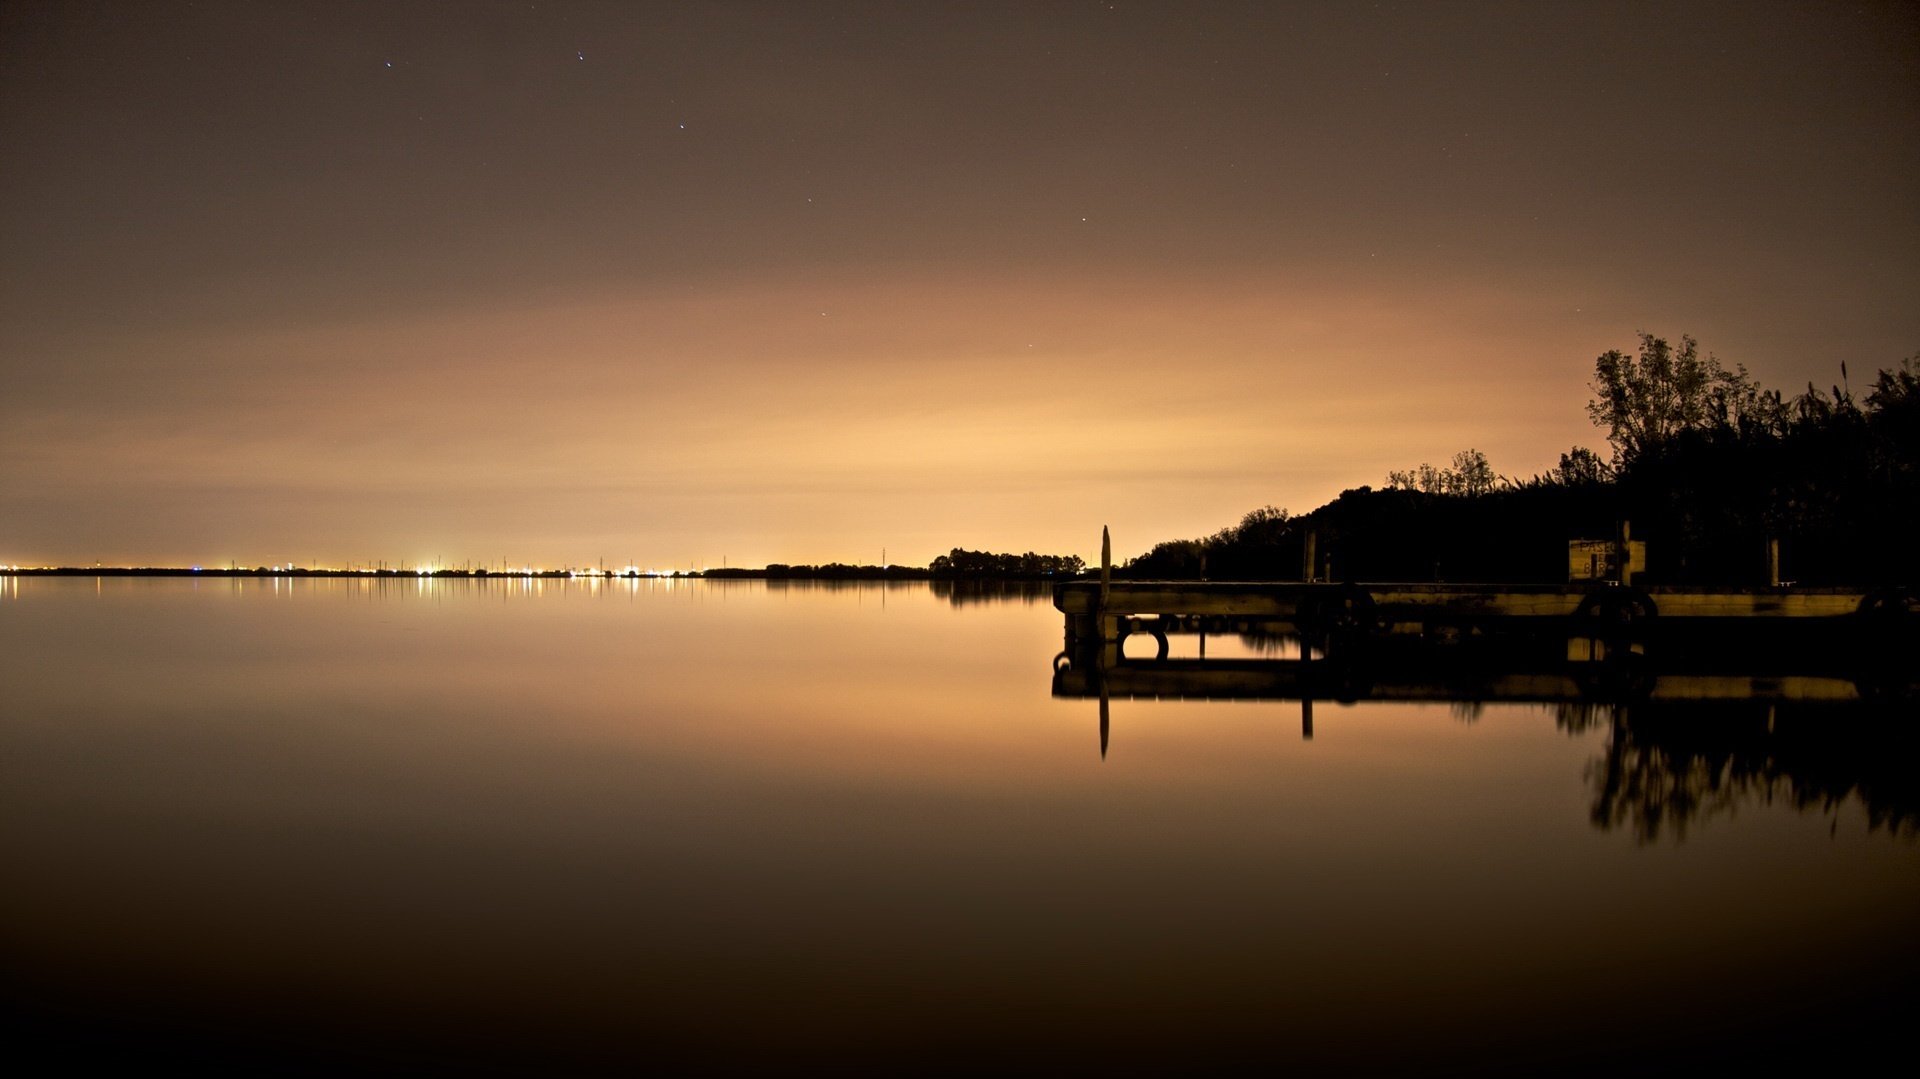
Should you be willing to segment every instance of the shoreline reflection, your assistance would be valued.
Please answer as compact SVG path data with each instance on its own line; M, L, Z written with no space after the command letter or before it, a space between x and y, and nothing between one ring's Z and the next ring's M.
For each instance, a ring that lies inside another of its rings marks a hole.
M1610 726L1605 752L1589 764L1586 777L1594 795L1590 822L1601 831L1629 829L1640 843L1684 839L1690 827L1734 814L1743 804L1785 805L1800 813L1821 813L1832 818L1849 801L1864 809L1870 832L1883 832L1909 843L1920 838L1920 782L1911 765L1920 743L1912 702L1877 700L1776 702L1756 700L1656 701L1605 706L1564 705L1557 720L1571 729L1604 722Z
M1530 705L1552 715L1558 727L1576 735L1606 727L1605 751L1585 771L1592 793L1591 824L1601 831L1630 830L1640 843L1684 839L1690 826L1731 814L1744 804L1781 805L1831 816L1848 802L1863 808L1870 829L1910 841L1920 838L1920 779L1910 766L1920 745L1920 676L1901 660L1902 644L1799 634L1700 635L1662 640L1609 640L1551 635L1429 634L1350 639L1303 636L1284 624L1172 622L1157 634L1155 658L1129 658L1118 648L1063 652L1054 660L1053 697L1097 700L1100 756L1110 751L1114 701L1298 701L1303 741L1313 739L1315 702L1445 703L1470 721L1488 704ZM1205 659L1206 635L1232 638L1255 658ZM1168 658L1168 639L1198 634L1200 658Z

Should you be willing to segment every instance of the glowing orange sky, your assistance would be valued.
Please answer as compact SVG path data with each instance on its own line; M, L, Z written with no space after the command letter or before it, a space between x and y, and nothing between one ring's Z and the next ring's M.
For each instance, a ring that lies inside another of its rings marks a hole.
M1920 346L1920 21L1911 7L1408 5L1278 5L1268 10L1161 5L775 5L301 6L164 8L23 4L0 12L0 322L0 563L528 562L668 565L928 559L952 546L1094 555L1101 524L1113 525L1119 554L1210 531L1267 502L1302 511L1387 472L1475 445L1512 476L1545 470L1569 444L1602 442L1581 411L1593 356L1648 332L1683 334L1785 389L1893 365Z

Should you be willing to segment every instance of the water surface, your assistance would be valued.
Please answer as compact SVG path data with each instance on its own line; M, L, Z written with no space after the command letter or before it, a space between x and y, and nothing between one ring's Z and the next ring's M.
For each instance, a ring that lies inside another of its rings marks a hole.
M1044 596L939 593L925 585L733 583L0 578L4 892L0 896L9 1002L43 1041L85 1058L123 1052L239 1067L267 1060L316 1068L486 1070L1041 1068L1111 1072L1257 1062L1331 1071L1681 1070L1733 1061L1846 1063L1913 1014L1920 873L1908 772L1912 730L1871 733L1874 763L1827 751L1820 780L1790 768L1740 781L1724 755L1673 748L1728 724L1725 711L1638 729L1536 705L1322 704L1306 740L1297 704L1115 700L1110 753L1100 756L1095 703L1049 694L1061 623ZM1606 795L1621 762L1640 762L1632 796Z

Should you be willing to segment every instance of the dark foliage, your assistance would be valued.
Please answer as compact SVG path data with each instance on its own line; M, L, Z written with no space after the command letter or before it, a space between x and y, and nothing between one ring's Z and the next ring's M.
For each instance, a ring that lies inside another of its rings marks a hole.
M1920 356L1881 373L1863 408L1844 385L1825 392L1811 386L1794 399L1749 387L1736 407L1720 411L1620 458L1616 486L1637 534L1649 540L1648 570L1653 579L1698 583L1750 583L1765 572L1765 540L1781 541L1784 575L1803 584L1910 584L1916 580L1911 522L1920 491Z
M1005 579L1067 577L1076 576L1084 567L1084 560L1077 556L1040 555L1032 552L1021 554L1003 554L954 548L946 555L936 557L929 567L934 577L964 577Z
M1283 580L1306 576L1306 551L1314 550L1313 574L1321 579L1426 580L1501 582L1564 580L1569 540L1612 538L1624 520L1648 547L1647 582L1750 585L1766 580L1768 540L1780 542L1783 576L1802 584L1896 585L1916 582L1915 539L1908 523L1920 501L1920 355L1879 373L1863 404L1843 385L1791 397L1759 387L1742 368L1728 371L1687 337L1679 349L1645 334L1638 358L1611 351L1597 359L1591 415L1607 432L1614 451L1611 461L1584 447L1573 447L1548 474L1520 481L1496 477L1479 451L1462 451L1447 469L1429 465L1389 475L1387 489L1357 488L1304 516L1265 506L1210 537L1164 542L1120 569L1133 578Z

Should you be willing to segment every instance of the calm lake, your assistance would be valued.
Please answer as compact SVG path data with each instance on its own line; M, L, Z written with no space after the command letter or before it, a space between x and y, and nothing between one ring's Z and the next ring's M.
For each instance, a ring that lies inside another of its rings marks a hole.
M15 1046L57 1047L74 1067L112 1055L276 1071L973 1070L1133 1072L1258 1063L1322 1072L1709 1070L1728 1062L1856 1064L1879 1041L1899 1046L1920 997L1920 868L1911 703L1867 715L1725 704L1633 731L1603 712L1536 705L1319 702L1307 739L1298 702L1113 700L1104 760L1096 702L1051 694L1062 623L1046 594L956 597L922 584L0 578L0 854L7 1005L27 1030Z

